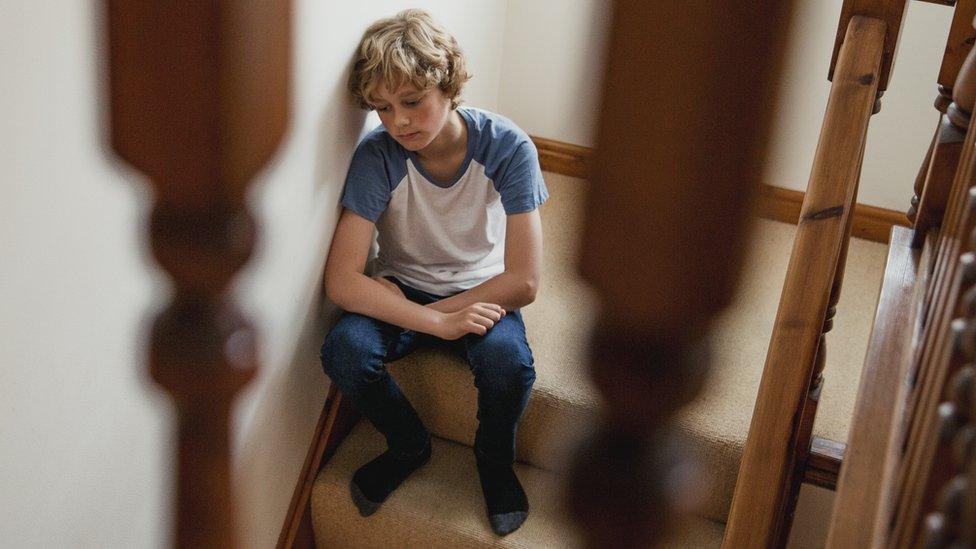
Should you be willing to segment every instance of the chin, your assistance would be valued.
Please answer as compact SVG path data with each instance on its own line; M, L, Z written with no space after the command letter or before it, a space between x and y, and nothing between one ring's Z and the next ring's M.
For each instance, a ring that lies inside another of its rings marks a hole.
M405 148L414 152L420 151L427 147L431 142L407 142L399 141L400 144Z

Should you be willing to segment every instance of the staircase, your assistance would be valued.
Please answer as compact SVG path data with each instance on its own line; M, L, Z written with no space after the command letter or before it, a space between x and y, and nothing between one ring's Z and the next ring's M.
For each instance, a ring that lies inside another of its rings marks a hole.
M348 485L354 470L385 449L383 438L365 421L356 426L318 477L312 492L312 517L317 547L580 547L579 537L562 518L561 480L571 449L595 416L599 398L586 377L585 350L596 307L593 293L574 272L586 185L584 180L546 173L551 198L541 209L545 240L544 279L535 302L523 311L538 376L519 430L517 471L530 499L530 516L521 529L501 539L489 529L471 448L476 425L476 391L466 365L458 358L440 349L423 349L390 365L391 371L435 437L432 460L398 489L375 515L362 519L351 502ZM719 547L721 541L788 261L795 226L769 221L758 221L747 268L735 303L719 320L713 332L712 374L704 391L679 417L678 426L698 460L694 497L682 503L694 512L673 531L668 547ZM817 437L844 443L884 267L886 245L854 239L851 243L845 285L832 332L828 334L826 381L814 431Z

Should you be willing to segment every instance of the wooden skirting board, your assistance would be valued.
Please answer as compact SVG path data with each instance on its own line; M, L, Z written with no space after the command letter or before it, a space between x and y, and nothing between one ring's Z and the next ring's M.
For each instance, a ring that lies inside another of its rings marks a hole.
M591 148L533 136L532 138L538 150L540 162L543 170L579 178L587 178L588 168L593 152ZM887 243L892 226L911 226L904 213L862 204L856 204L852 224L852 236L878 242ZM756 206L758 215L763 218L795 224L798 222L801 206L804 196L804 192L768 185L762 185Z

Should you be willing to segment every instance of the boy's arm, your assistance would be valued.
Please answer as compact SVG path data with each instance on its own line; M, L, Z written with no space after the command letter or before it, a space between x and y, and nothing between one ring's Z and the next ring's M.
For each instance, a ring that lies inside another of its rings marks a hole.
M328 298L345 311L358 313L408 329L439 336L443 313L420 305L390 291L379 282L365 275L364 271L369 249L373 239L374 223L344 207L334 235L326 263L324 278L325 291Z
M540 214L538 208L529 212L507 215L506 222L505 255L505 271L481 284L463 292L425 306L443 313L454 312L474 303L481 302L497 303L507 310L513 310L534 302L540 278L542 258L542 234Z

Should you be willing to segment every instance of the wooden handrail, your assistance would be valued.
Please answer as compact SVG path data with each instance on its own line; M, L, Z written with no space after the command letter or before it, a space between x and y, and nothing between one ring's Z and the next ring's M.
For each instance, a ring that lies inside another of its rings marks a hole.
M911 247L912 235L909 229L898 227L893 230L886 264L885 277L860 382L848 440L849 447L858 449L849 453L842 467L827 540L827 548L872 547L881 539L886 526L874 520L887 507L885 481L890 475L890 466L884 456L894 448L892 430L904 410L904 379L911 353L911 343L916 333L919 299L917 282L924 284L925 272L917 273L920 251Z
M849 21L854 17L870 17L885 22L887 26L881 66L878 77L878 89L882 94L887 88L893 68L899 35L904 17L908 4L908 0L844 0L838 26L828 77L832 82L839 62L840 53L849 28Z
M784 535L783 519L788 503L788 490L797 472L795 459L798 416L811 385L815 360L852 208L855 201L862 152L878 91L880 71L886 42L886 24L882 20L860 16L852 16L839 55L821 134L794 244L740 470L723 547L773 547Z
M174 290L171 301L153 322L148 353L151 377L172 397L176 412L173 545L184 548L236 546L229 464L230 412L233 399L256 370L255 329L229 296L228 286L250 257L256 241L255 221L246 208L245 197L251 179L267 163L282 138L288 118L290 79L290 2L286 0L251 0L235 2L134 2L110 0L105 4L109 42L108 55L111 146L122 158L149 177L155 200L149 222L150 245L155 259L171 278Z

